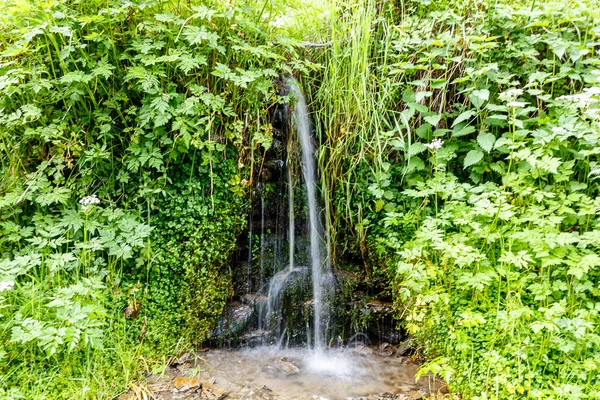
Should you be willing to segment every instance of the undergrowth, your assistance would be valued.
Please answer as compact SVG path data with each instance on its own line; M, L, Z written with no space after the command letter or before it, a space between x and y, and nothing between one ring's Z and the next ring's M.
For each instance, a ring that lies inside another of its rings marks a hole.
M248 189L273 138L268 111L279 99L273 81L281 74L305 73L315 66L304 59L299 26L283 19L291 1L258 5L253 2L124 0L56 1L2 0L0 8L0 398L112 398L175 352L198 345L207 337L231 292L230 255L243 226Z
M319 157L327 230L336 257L350 252L366 261L364 275L391 283L400 316L429 360L421 370L440 373L464 398L487 399L539 398L570 399L599 398L600 339L599 234L600 44L599 10L593 1L335 1L319 3L297 0L255 2L122 0L56 1L2 0L0 8L0 398L112 398L171 355L205 341L232 292L229 257L243 228L257 173L274 142L269 111L280 100L274 82L295 74L306 91L320 144Z
M438 373L465 398L483 399L544 398L579 399L600 397L600 337L598 332L600 304L598 230L599 203L600 75L598 8L591 2L431 2L427 1L367 2L339 6L333 32L333 44L322 56L324 68L316 98L320 107L321 165L325 173L322 182L330 197L330 222L338 251L362 254L367 263L366 273L389 278L395 291L399 314L429 360L421 369Z

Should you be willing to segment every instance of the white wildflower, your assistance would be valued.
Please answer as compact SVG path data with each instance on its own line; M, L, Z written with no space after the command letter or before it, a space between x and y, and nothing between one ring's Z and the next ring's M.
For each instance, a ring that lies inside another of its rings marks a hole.
M598 102L598 99L594 98L600 94L600 87L590 87L592 88L587 88L581 93L576 94L572 95L567 95L559 97L558 100L562 100L574 103L577 107L582 108L588 108L592 104Z
M87 210L90 205L96 205L100 203L100 199L96 196L94 195L90 195L92 196L87 196L81 199L79 202L82 206L82 210Z
M584 114L589 118L593 120L600 121L600 109L596 108L597 109L589 109L584 111Z
M442 147L444 142L439 138L434 138L430 144L425 144L424 146L432 150L436 150L441 148Z
M3 291L12 289L14 287L15 283L14 281L0 281L0 292L4 292Z
M600 87L590 87L592 88L588 88L584 89L584 92L591 96L599 95L600 93Z
M499 94L499 97L503 100L513 100L517 98L519 96L523 94L523 89L513 88Z
M527 106L529 104L525 102L516 101L512 101L506 104L508 105L506 106L510 107L523 108Z

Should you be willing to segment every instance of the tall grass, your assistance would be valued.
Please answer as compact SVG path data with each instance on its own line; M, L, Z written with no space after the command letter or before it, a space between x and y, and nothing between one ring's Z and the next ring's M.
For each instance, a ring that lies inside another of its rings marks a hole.
M383 134L395 128L386 112L381 111L393 109L394 82L382 73L386 69L392 36L385 31L390 27L384 23L392 11L389 3L368 0L363 2L332 2L330 14L331 28L331 43L318 58L323 66L322 73L319 77L314 98L318 108L315 113L316 124L322 143L319 156L322 173L323 193L332 197L327 199L327 213L333 242L338 243L337 227L341 224L349 224L362 243L365 238L365 229L361 226L363 211L353 205L365 203L359 188L364 178L364 171L358 167L364 164L374 176L380 176L384 152L383 143L386 139ZM360 200L354 201L356 195Z

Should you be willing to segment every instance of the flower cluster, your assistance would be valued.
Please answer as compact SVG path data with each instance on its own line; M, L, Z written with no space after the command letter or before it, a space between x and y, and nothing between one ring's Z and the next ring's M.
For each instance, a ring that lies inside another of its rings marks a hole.
M274 19L274 20L269 22L269 25L274 27L279 28L283 27L289 23L289 18L287 18L284 16L279 16Z
M527 106L528 104L529 103L518 101L510 101L512 102L508 102L507 105L509 107L523 108Z
M598 100L594 98L600 94L600 87L593 87L584 89L583 93L580 93L572 95L567 95L559 97L558 100L563 100L575 103L577 107L582 108L587 108L592 104L598 102Z
M441 148L442 147L444 142L439 138L434 138L430 144L425 144L424 146L432 150L436 150Z
M100 203L100 199L96 196L94 195L90 195L92 196L87 196L81 199L79 202L82 205L82 209L85 210L91 205L96 205Z
M3 291L12 289L14 287L15 283L14 281L0 281L0 292L4 292Z
M515 100L518 97L523 94L523 90L519 88L513 88L499 94L500 99L507 101L511 100Z

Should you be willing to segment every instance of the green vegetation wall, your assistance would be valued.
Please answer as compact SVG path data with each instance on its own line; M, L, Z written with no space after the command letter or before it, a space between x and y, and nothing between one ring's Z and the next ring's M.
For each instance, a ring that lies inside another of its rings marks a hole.
M600 398L600 251L599 247L600 104L600 14L595 2L447 1L414 1L341 3L333 20L332 42L322 55L324 69L316 95L321 142L322 183L330 201L329 216L338 254L349 252L364 256L367 273L386 277L396 294L398 314L430 362L421 369L439 373L466 398L483 399L545 398L576 399Z
M253 172L273 140L267 110L278 101L272 82L282 73L306 72L309 65L297 55L298 42L272 23L285 8L285 2L258 7L252 2L190 1L49 1L3 0L0 9L0 398L111 397L135 379L146 363L190 344L197 344L206 338L232 291L228 259L245 224L244 216Z

